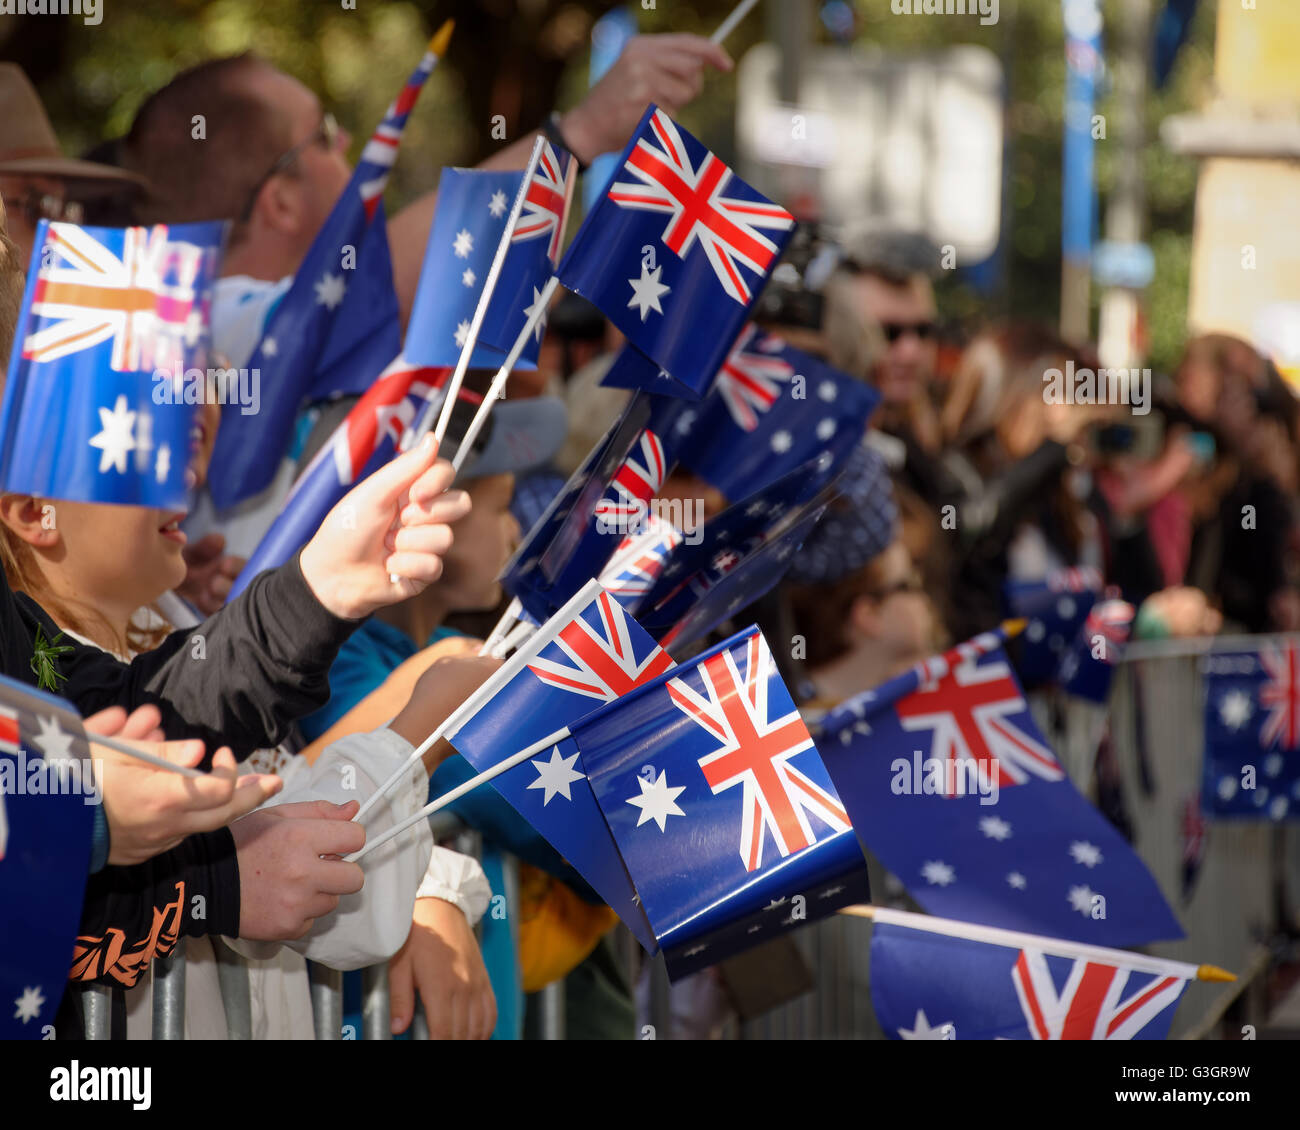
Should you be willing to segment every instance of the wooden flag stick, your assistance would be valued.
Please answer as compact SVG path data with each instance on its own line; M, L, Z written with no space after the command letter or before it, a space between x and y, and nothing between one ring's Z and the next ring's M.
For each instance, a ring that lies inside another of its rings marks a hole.
M478 652L479 656L490 655L495 647L505 636L513 624L517 621L522 610L522 603L517 597L512 599L496 625L488 636L483 642Z
M1172 961L1131 952L975 924L968 922L900 911L872 905L860 905L842 908L839 913L931 933L1017 949L1029 948L1064 957L1079 957L1105 964L1123 964L1138 971L1156 975L1211 982L1229 982L1237 980L1235 975L1216 966Z
M710 41L714 44L721 45L756 5L759 0L741 0L724 21L713 34Z
M391 828L356 852L345 857L345 861L354 862L447 806L474 789L542 752L547 748L570 736L569 729L563 728L543 738L451 790L410 817Z

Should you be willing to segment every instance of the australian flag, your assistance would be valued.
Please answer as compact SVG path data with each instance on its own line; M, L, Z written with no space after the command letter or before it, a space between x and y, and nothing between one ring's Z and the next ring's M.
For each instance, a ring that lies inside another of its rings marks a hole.
M824 720L823 756L863 842L929 913L1100 945L1134 945L1184 934L1147 868L1120 835L1073 786L1034 722L1002 649L1002 629L972 640L838 706Z
M836 493L831 481L832 461L829 453L824 453L713 517L672 548L655 582L628 603L641 624L675 655L774 588Z
M788 346L780 337L748 325L719 370L713 387L700 405L688 409L680 426L687 430L679 461L732 500L742 499L822 452L829 452L837 467L863 438L868 419L879 400L879 394L864 382L855 380L812 357Z
M207 372L211 297L224 231L223 223L123 228L90 227L40 222L10 362L0 425L0 489L56 499L174 509L185 506L195 400L186 403L187 371Z
M758 629L751 627L684 665L659 675L571 727L588 778L675 979L869 896L864 860L842 803Z
M1067 693L1104 706L1108 700L1113 677L1128 641L1136 610L1133 605L1119 599L1101 600L1091 608L1071 647L1062 654L1058 677L1061 687Z
M1202 796L1205 809L1214 819L1289 820L1300 816L1300 646L1291 637L1262 642L1258 649L1214 652L1202 659L1205 691L1205 745Z
M524 188L525 173L446 169L440 182L437 209L415 302L405 352L412 362L455 367L469 333L491 266L508 229L509 243L469 364L473 368L499 368L536 307L557 263L573 189L575 165L570 155L543 141L535 168ZM543 317L520 357L519 368L535 368L545 324Z
M650 513L641 532L625 536L599 577L601 585L626 608L632 607L651 589L663 570L671 553L682 541L682 532L670 521Z
M400 449L402 438L427 404L438 402L449 371L444 368L416 367L400 357L387 368L356 404L297 480L282 509L233 584L230 599L234 598L262 571L275 568L292 558L317 532L328 513L350 489L392 459Z
M5 909L0 922L0 1039L41 1039L48 1035L69 978L89 864L94 805L101 802L79 718L67 702L0 676L0 905Z
M655 106L650 106L619 159L617 169L603 196L585 219L557 272L562 284L594 303L636 347L672 378L672 384L655 389L693 398L706 391L722 364L795 227L794 217L739 179L723 162Z
M452 722L446 739L479 771L574 723L673 667L673 662L599 584L592 580L513 654L503 667L460 709L466 721ZM647 950L654 952L655 942L635 890L595 800L582 760L572 739L564 739L542 754L491 781L504 798L587 880L596 892L616 911Z
M1009 615L1027 620L1026 629L1013 643L1011 650L1017 673L1025 686L1030 689L1053 682L1057 679L1064 653L1077 638L1093 605L1100 597L1104 583L1100 571L1089 565L1054 570L1039 581L1009 581L1004 584L1003 597Z
M871 941L871 997L878 1021L891 1038L906 1040L1164 1040L1194 967L1176 963L1158 963L1118 950L1092 949L1082 952L1053 938L1010 933L1002 943L935 932L934 925L964 926L913 914L878 910Z
M592 577L600 576L625 538L645 532L652 504L677 459L679 441L674 422L687 403L679 399L638 393L524 538L503 572L502 585L538 622L546 620Z
M245 416L235 404L225 405L212 461L222 472L210 478L209 487L216 508L225 509L265 488L273 478L291 438L293 420L304 400L363 391L401 349L400 324L383 316L398 309L392 293L391 269L367 261L370 254L388 258L381 199L410 113L439 56L428 50L362 151L357 168L304 257L289 288L270 314L262 337L246 364L260 371L262 393L259 412ZM340 323L356 320L358 326L338 329ZM332 380L321 379L322 360Z

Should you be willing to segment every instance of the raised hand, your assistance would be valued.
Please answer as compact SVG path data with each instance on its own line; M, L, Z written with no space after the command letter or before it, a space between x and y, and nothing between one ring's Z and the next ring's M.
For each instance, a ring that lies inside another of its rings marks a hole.
M442 575L442 557L453 542L450 524L470 512L470 498L464 490L446 493L455 475L448 461L436 461L437 444L429 434L418 444L386 465L348 493L327 516L317 534L301 553L301 566L304 577L322 605L345 620L364 617L379 608L416 595Z

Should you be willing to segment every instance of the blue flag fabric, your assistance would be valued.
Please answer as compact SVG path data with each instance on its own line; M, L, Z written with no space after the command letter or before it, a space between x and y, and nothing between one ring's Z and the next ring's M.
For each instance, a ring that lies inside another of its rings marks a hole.
M626 537L644 532L653 500L677 459L676 418L687 405L681 400L638 393L522 541L503 571L502 585L539 623L552 615L589 580L600 575Z
M176 509L185 507L193 422L200 397L206 395L211 297L225 225L220 223L124 228L87 227L42 221L38 227L0 415L0 489L56 499Z
M374 221L366 230L340 309L334 319L315 373L315 380L306 398L309 402L331 397L363 393L400 353L402 343L400 310L393 284L393 271L382 201Z
M1134 945L1184 934L1148 869L1118 833L1073 786L1034 722L1002 649L1002 629L978 637L840 705L824 718L823 756L863 842L929 913L1099 945Z
M751 627L695 659L636 688L571 727L593 790L623 858L674 979L869 896L865 863L844 808L759 630Z
M64 701L0 676L0 908L0 1039L41 1039L50 1031L71 970L89 864L93 806L101 801L78 714Z
M830 452L837 468L863 439L868 419L881 399L874 389L787 345L780 337L751 326L746 328L720 369L712 388L699 406L688 410L682 425L687 429L679 460L733 501L747 496L823 452Z
M1216 819L1290 821L1300 815L1300 647L1290 638L1262 643L1257 650L1215 651L1201 660L1205 686L1205 727L1202 802L1206 811Z
M280 512L233 583L230 600L239 594L260 573L286 563L314 536L331 509L357 484L392 459L399 449L404 432L418 419L425 405L439 400L449 370L412 366L400 358L380 375L297 479Z
M1102 951L1097 955L1078 956L1049 938L1038 939L1039 945L993 944L878 920L872 928L870 994L879 1023L891 1038L907 1040L942 1039L971 1040L1166 1040L1176 1007L1188 982L1184 977L1132 968L1122 951ZM899 915L918 920L918 927L926 921L921 915Z
M379 239L387 240L381 200L408 117L438 57L428 50L368 142L345 189L310 246L289 287L268 318L263 335L246 364L261 373L260 411L244 416L237 405L225 404L212 461L222 472L211 477L208 484L216 509L225 509L265 488L271 482L290 442L294 417L305 400L366 389L397 351L381 356L396 340L393 329L383 330L369 369L339 363L373 332L375 311L396 308L395 300L375 296L370 289L392 290L391 268L384 288L382 267L364 263L365 256L379 251ZM361 291L350 303L346 298L353 287ZM355 322L359 325L335 329L341 321ZM327 362L324 376L321 372L322 358Z
M594 580L590 582L530 638L459 712L446 737L470 764L480 771L562 729L672 667L672 661ZM631 881L597 804L575 744L566 738L542 754L492 780L492 785L583 877L618 914L648 951L654 952L655 942Z
M1136 611L1133 605L1118 599L1101 601L1092 607L1072 644L1062 656L1058 678L1062 689L1067 693L1104 706L1108 700L1114 674L1126 647Z
M629 605L641 624L670 651L678 653L775 587L836 493L831 481L832 458L825 452L705 522L702 528L673 547L655 581Z
M422 364L456 366L495 256L523 182L524 172L500 172L447 168L440 181L437 208L415 301L405 352L409 360ZM546 143L522 203L522 208L469 364L474 368L498 368L517 338L554 270L564 230L573 165L569 154ZM535 369L545 323L543 319L525 348L517 368Z
M706 391L722 364L796 225L792 216L738 178L722 161L656 107L650 106L619 159L618 168L599 202L588 214L557 271L562 283L600 308L636 348L671 375L677 396L696 397Z
M1028 620L1025 631L1018 637L1012 650L1017 674L1025 687L1031 689L1056 681L1063 655L1077 637L1094 603L1099 599L1103 586L1101 572L1091 566L1054 570L1042 581L1009 581L1004 584L1003 597L1009 615Z

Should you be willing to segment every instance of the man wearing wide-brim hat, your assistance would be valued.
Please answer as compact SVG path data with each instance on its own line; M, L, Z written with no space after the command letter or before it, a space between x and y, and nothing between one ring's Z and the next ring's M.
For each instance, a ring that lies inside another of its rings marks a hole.
M115 193L128 194L140 191L145 182L139 175L109 165L65 157L36 91L18 64L4 63L0 65L0 192L8 207L9 234L18 247L24 267L30 257L37 222L42 218L80 222L83 216L82 202Z

